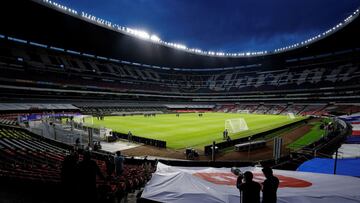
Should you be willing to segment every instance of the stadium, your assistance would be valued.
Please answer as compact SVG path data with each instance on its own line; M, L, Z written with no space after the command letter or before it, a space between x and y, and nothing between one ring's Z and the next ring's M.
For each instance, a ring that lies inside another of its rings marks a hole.
M261 183L265 179L261 172L261 167L271 167L279 179L278 202L360 202L359 190L360 186L360 93L360 22L358 9L334 26L309 39L269 51L231 53L206 51L164 41L157 36L140 30L130 29L83 11L73 9L49 0L19 0L2 3L0 15L0 185L0 199L5 202L71 202L69 194L76 194L79 202L88 194L64 187L63 167L68 156L77 151L80 162L90 155L106 178L97 177L94 195L101 202L239 202L240 195L236 185L236 177L231 171L232 167L237 167L242 171L252 171L255 181ZM120 150L125 159L123 173L117 176L108 171L108 159L113 156Z

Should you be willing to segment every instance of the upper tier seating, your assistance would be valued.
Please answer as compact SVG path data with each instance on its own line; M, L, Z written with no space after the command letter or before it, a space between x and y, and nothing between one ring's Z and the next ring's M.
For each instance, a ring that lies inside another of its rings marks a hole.
M94 115L114 115L133 114L137 114L156 113L161 113L166 112L166 108L164 107L115 107L96 107L90 106L92 107L80 107L80 109L83 114Z
M282 90L323 88L355 85L359 85L360 70L359 52L354 52L330 55L326 57L314 57L305 61L282 62L272 67L263 65L255 69L251 68L231 70L213 71L177 71L169 68L165 69L143 67L90 57L83 56L39 47L34 47L20 43L11 42L0 38L0 68L5 75L0 78L0 83L24 86L43 87L60 89L95 90L123 92L154 92L163 94L196 93L219 93L230 92L235 94L241 92Z
M283 114L285 115L289 113L293 113L297 115L313 115L318 116L331 114L333 112L337 112L340 114L347 114L351 112L354 113L360 112L360 106L356 105L331 105L312 103L308 104L304 103L282 104L253 103L251 104L231 104L217 105L214 111L220 112L224 112L235 113L239 111L246 110L250 113L259 114Z

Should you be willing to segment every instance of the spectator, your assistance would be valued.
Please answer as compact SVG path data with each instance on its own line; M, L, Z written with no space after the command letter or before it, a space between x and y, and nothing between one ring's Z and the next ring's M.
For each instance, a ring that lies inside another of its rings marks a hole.
M80 162L78 167L79 173L79 194L82 199L83 197L83 202L95 202L97 198L96 176L98 175L100 178L105 179L99 168L97 164L94 160L91 159L91 153L88 151L86 151L83 156L83 160Z
M128 140L131 141L132 139L132 134L130 130L128 133Z
M241 201L243 203L260 203L260 195L261 185L258 183L253 181L253 175L250 171L246 171L242 177L241 173L238 177L237 182L237 187L240 191L240 195ZM243 179L244 177L245 181L243 183Z
M262 170L263 173L266 178L266 180L262 183L263 187L262 188L263 194L263 198L262 203L276 203L277 201L277 191L279 184L279 179L273 175L273 172L271 168L269 167L264 167Z
M76 194L76 184L78 168L77 169L78 155L75 151L71 151L70 154L65 157L62 163L61 170L61 179L64 191L67 195L66 197L71 197Z
M223 139L227 139L228 135L228 132L226 128L223 132Z
M101 145L100 141L95 141L93 145L94 146L93 150L96 151L101 149L102 148Z
M106 167L107 177L111 177L115 169L114 158L110 153L105 161Z
M94 149L92 148L90 143L88 143L85 149L87 151L92 151Z
M76 138L75 143L75 150L78 150L80 147L80 138Z
M116 177L117 176L121 176L123 172L123 168L124 158L121 154L121 151L117 151L116 154L116 156L114 160L115 168Z
M93 145L93 150L96 151L99 149L98 146L97 142L94 142Z

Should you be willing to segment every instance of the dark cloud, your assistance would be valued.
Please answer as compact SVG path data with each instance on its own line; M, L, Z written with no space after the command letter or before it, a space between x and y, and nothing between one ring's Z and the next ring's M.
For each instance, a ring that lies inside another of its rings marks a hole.
M143 29L156 34L166 41L182 43L192 48L200 48L204 50L222 51L227 52L265 50L271 50L301 41L326 30L350 15L360 4L360 0L303 0L299 1L285 0L164 0L89 0L85 1L59 0L58 2L82 11L85 11L118 24L139 29Z

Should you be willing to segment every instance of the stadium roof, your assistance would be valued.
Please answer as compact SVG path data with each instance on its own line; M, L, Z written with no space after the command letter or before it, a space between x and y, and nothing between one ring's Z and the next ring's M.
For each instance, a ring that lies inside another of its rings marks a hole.
M258 64L271 64L291 59L316 55L321 55L330 53L347 51L360 48L360 41L358 37L360 34L358 12L354 14L353 19L344 22L335 26L333 31L329 30L327 34L316 36L311 40L305 43L287 47L283 50L279 49L274 52L262 53L255 55L248 54L235 56L212 53L197 53L193 50L186 50L179 46L172 45L159 42L158 39L149 37L149 40L143 40L133 36L140 34L129 31L120 29L111 25L106 21L92 17L87 14L81 13L46 0L42 1L38 0L36 1L18 0L20 1L9 1L3 2L0 11L0 35L29 41L54 47L58 47L67 50L103 57L151 65L175 68L211 68L241 66L250 66Z

